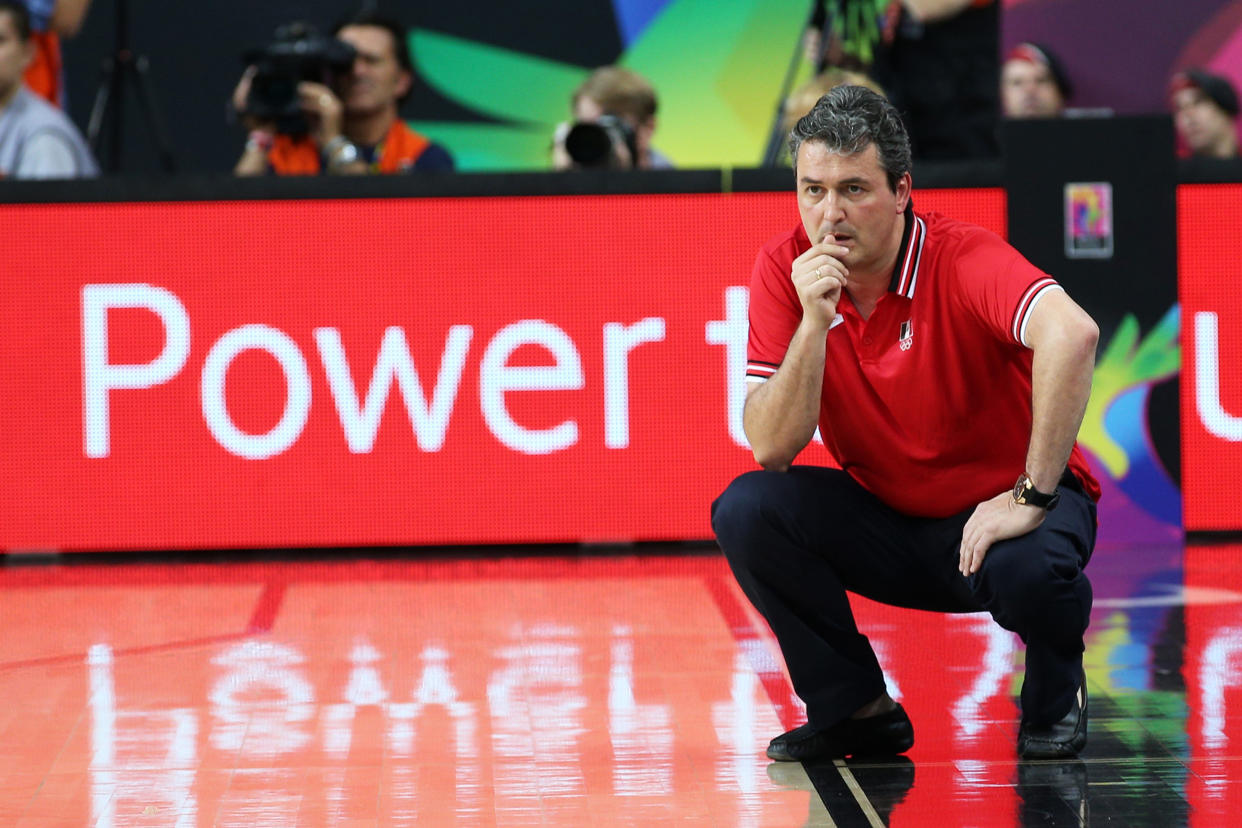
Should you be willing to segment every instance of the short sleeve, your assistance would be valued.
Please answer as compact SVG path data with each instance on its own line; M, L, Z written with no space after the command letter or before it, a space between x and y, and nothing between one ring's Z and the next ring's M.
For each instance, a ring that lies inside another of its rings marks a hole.
M774 374L779 367L802 317L801 306L786 267L782 267L773 256L773 252L768 246L758 253L752 273L749 302L749 325L746 380L750 382L761 382Z
M994 234L981 228L975 228L965 234L955 257L953 295L966 310L999 339L1027 347L1025 335L1031 313L1042 298L1052 291L1062 289L1055 279L1035 267L1011 246Z
M14 168L14 176L20 178L35 179L71 178L82 174L72 143L54 131L44 130L33 135L27 141Z

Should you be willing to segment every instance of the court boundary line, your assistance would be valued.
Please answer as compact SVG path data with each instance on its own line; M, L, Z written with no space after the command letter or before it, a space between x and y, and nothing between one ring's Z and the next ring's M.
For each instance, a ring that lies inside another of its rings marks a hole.
M786 674L780 670L773 670L755 660L760 649L755 644L763 645L766 652L765 637L756 628L735 594L730 581L724 575L704 576L705 584L733 636L735 643L745 655L774 707L782 726L788 730L794 727L793 715L798 706L796 694ZM834 766L868 824L874 828L886 828L869 799L843 760L836 759ZM815 782L815 777L809 774L814 788L830 819L839 822L840 814L833 814L824 793Z

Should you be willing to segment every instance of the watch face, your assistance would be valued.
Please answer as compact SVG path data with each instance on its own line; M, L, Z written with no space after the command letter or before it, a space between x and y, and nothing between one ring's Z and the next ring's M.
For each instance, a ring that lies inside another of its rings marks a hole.
M1027 474L1023 473L1019 478L1013 490L1013 497L1015 502L1020 505L1029 505L1049 510L1055 507L1060 497L1060 493L1056 490L1050 495L1038 491Z

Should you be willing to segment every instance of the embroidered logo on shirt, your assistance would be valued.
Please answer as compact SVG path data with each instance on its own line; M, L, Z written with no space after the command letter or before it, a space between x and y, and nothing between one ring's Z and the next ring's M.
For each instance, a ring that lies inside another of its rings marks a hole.
M899 335L899 346L902 351L908 351L912 345L912 339L913 333L911 320L901 323Z

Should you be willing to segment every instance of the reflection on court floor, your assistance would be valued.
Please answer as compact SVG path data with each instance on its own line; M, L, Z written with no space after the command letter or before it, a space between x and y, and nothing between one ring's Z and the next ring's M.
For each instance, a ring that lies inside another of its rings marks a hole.
M1092 740L1080 762L1019 764L1014 755L1022 644L982 615L944 616L856 602L859 623L874 645L890 684L915 721L916 743L907 760L769 764L762 752L769 738L803 719L774 642L715 554L441 560L396 559L267 563L74 565L0 569L6 634L0 644L0 825L659 825L1026 825L1030 824L1229 825L1242 806L1242 548L1100 550L1091 568L1098 598L1087 645Z

